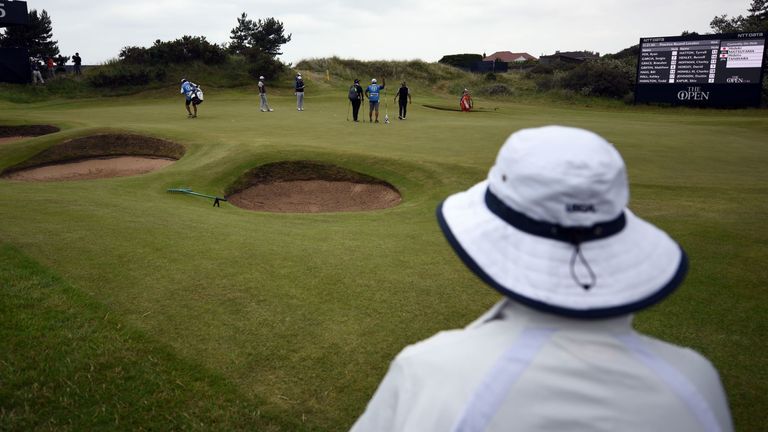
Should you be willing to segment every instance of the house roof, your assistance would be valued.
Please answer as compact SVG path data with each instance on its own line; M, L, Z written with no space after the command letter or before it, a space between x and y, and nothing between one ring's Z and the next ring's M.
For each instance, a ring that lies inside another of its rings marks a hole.
M508 63L511 62L518 61L521 57L525 60L534 60L537 58L525 52L519 53L515 53L508 51L500 51L492 54L483 58L483 61L499 61Z

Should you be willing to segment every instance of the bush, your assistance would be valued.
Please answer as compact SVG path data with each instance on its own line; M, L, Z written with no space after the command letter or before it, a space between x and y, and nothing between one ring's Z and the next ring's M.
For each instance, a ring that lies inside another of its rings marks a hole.
M464 69L470 69L473 64L477 62L482 61L483 56L479 54L457 54L455 55L447 55L442 57L438 62L439 63L448 65Z
M528 70L526 77L531 79L535 75L549 74L550 76L555 70L551 65L543 64L539 63L533 67Z
M553 70L551 74L542 74L534 77L534 81L536 86L539 91L547 91L555 89L559 89L563 87L563 80L567 72L557 71Z
M514 93L509 87L503 84L495 84L490 86L482 88L480 91L481 94L489 96L510 96Z
M622 98L633 89L632 71L624 63L614 60L601 60L584 62L576 68L566 73L562 81L562 87L589 96L604 96L616 98Z
M764 106L768 106L768 80L764 80L763 82L762 89L762 105Z
M87 80L90 85L97 88L115 88L125 86L139 86L146 85L153 81L163 81L166 76L166 71L161 68L150 68L138 66L126 65L116 65L108 67L103 67L88 76Z
M496 74L492 72L488 72L484 77L485 80L488 81L496 81L497 79L497 78Z
M284 65L267 53L255 47L245 49L245 54L248 70L250 76L257 79L261 74L272 79L277 77L284 71Z
M129 64L148 65L158 65L179 64L200 61L206 64L221 64L227 62L227 53L224 47L208 42L205 37L193 36L183 36L182 38L172 41L164 42L157 39L153 46L149 48L131 46L123 48L119 55L120 59Z

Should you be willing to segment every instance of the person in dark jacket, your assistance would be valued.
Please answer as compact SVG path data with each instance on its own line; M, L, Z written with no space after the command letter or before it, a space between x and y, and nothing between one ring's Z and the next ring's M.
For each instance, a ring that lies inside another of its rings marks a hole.
M358 115L361 104L364 98L364 94L359 79L355 79L353 85L350 87L348 95L352 106L353 120L358 123Z
M397 103L399 100L399 114L398 119L405 120L407 112L407 104L412 102L411 95L405 81L403 81L400 88L396 94L394 99Z
M79 54L80 53L75 53L75 54L72 58L74 66L74 71L75 75L81 75L81 69L82 59Z
M304 111L304 91L305 85L302 78L301 74L298 74L296 78L295 85L295 93L297 97L297 111Z

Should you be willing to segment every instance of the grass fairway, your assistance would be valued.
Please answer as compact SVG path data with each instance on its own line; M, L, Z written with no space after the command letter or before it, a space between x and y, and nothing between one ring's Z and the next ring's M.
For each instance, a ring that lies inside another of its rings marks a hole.
M161 96L44 102L22 105L0 102L0 124L57 124L62 132L0 145L0 170L66 139L107 131L141 133L183 144L188 151L180 161L162 170L137 177L54 183L0 182L0 430L97 428L299 430L335 431L347 429L363 409L394 356L403 347L445 328L464 326L498 298L462 266L439 233L433 211L441 199L484 178L506 136L519 128L558 123L592 129L617 145L629 166L632 210L670 232L690 254L691 271L687 282L667 301L635 318L639 330L696 349L710 358L722 373L738 430L763 430L768 410L768 353L765 347L768 262L768 124L763 110L721 111L622 107L597 108L476 101L492 111L467 114L425 108L417 104L452 105L456 100L415 95L406 122L396 120L396 106L389 102L391 126L347 122L346 88L309 84L305 112L297 112L291 94L269 94L275 113L258 113L258 96L253 90L208 91L198 119L188 121L176 88ZM245 211L225 203L218 209L202 198L165 193L167 188L183 186L218 196L243 173L256 165L283 160L313 160L335 164L385 180L400 189L404 202L390 210L328 214L271 214Z

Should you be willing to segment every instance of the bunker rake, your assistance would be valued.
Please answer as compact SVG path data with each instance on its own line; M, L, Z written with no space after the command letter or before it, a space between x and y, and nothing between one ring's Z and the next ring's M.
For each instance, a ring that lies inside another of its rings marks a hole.
M214 200L213 207L220 207L220 201L228 201L226 198L194 192L189 188L173 188L166 191L172 193L180 193L190 195L198 196L206 198L212 199Z

